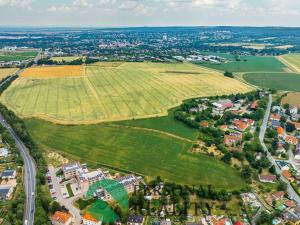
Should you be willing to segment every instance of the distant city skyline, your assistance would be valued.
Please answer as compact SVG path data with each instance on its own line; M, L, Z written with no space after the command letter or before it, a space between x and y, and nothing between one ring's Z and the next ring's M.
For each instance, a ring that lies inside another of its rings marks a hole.
M287 0L283 1L279 0L0 0L0 26L74 26L83 27L87 26L100 27L120 27L143 26L245 26L273 26L300 27L300 0Z

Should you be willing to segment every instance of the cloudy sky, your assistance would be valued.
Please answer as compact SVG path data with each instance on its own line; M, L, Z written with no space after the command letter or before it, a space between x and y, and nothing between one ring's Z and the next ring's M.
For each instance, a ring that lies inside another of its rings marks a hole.
M212 25L239 25L262 26L300 26L300 0L0 0L0 26L84 26L107 27L146 26L166 26L197 25L201 26Z

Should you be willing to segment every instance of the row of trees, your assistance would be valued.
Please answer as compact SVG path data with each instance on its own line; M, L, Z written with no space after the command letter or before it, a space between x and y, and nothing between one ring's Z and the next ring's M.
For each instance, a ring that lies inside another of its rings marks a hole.
M46 182L45 176L46 170L46 163L41 153L33 141L27 130L23 121L15 115L13 111L7 109L4 105L0 104L0 112L18 135L23 142L29 150L31 155L35 160L37 167L37 173L36 177L37 183L36 202L35 221L35 225L46 225L51 224L47 215L49 211L50 200L45 196L47 196L43 191L42 187Z

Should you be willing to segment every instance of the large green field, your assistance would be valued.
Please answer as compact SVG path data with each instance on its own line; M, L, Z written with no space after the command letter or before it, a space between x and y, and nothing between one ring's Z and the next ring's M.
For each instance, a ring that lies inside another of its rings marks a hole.
M134 120L130 120L115 122L116 124L124 126L135 127L150 129L157 130L162 132L166 132L184 138L192 140L195 140L196 136L197 136L198 132L196 129L192 129L185 125L181 122L174 119L174 113L175 109L170 109L172 110L169 110L168 116L159 117L143 119Z
M277 90L294 91L300 91L300 74L292 73L246 73L243 77L246 81L252 84L257 86L269 88Z
M36 57L38 53L33 51L32 52L28 51L29 52L0 52L0 61L6 61L4 62L13 61L25 60L30 59Z
M127 63L119 64L103 63L84 67L84 73L77 73L68 67L63 67L56 70L55 67L31 68L24 72L27 76L22 76L18 79L5 91L1 97L1 101L20 116L25 118L36 117L63 124L87 124L100 122L153 117L167 115L168 109L178 105L186 98L210 96L246 92L252 90L248 85L233 79L228 78L219 73L206 68L202 68L195 65L184 63ZM54 70L63 74L52 74ZM39 77L38 73L44 74ZM70 74L78 74L74 76Z
M200 154L194 154L187 152L192 144L189 140L182 140L178 138L150 130L132 128L118 124L76 125L57 125L49 122L33 119L25 120L27 128L34 139L43 150L54 150L72 159L86 162L91 165L95 165L103 164L114 167L128 170L152 177L160 176L164 179L182 184L193 185L206 185L211 184L214 188L231 190L243 187L244 183L236 169L233 168L215 158ZM184 126L183 130L187 129ZM178 123L178 130L180 128Z
M227 54L223 54L219 56L229 59L229 62L219 64L207 63L198 63L199 65L222 71L237 72L283 72L286 70L284 70L286 66L276 58L271 56L242 56L240 57L241 61L237 61L233 60L233 55Z

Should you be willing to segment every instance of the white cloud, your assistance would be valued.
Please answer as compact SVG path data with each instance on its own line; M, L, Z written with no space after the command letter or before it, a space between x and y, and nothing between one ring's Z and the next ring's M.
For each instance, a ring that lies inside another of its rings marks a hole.
M19 7L30 8L33 1L34 0L0 0L0 7L6 7L4 6L15 7Z
M73 6L81 8L91 7L94 5L88 1L90 0L74 0L72 4L73 4Z
M52 6L46 10L49 12L69 12L71 11L71 7L65 5L61 5L59 6Z

